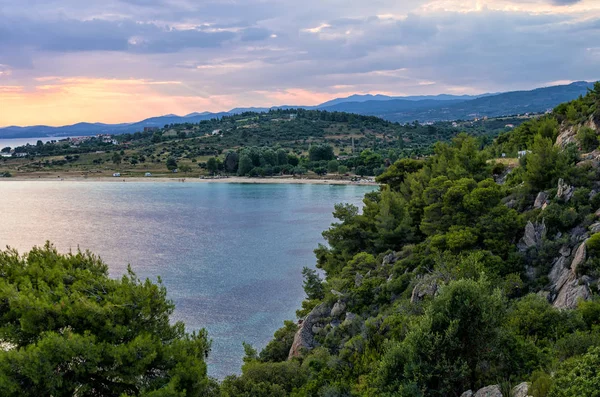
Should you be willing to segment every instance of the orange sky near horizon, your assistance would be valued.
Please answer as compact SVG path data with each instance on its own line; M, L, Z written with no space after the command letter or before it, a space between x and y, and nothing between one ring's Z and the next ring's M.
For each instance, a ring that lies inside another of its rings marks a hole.
M175 81L153 81L132 79L126 80L79 78L39 78L39 85L29 90L21 86L0 86L0 128L11 125L22 126L37 125L60 126L83 122L99 122L113 124L139 121L146 118L169 114L185 115L194 112L213 112L226 111L236 107L267 107L285 104L304 105L315 105L337 97L337 94L313 92L301 89L290 89L272 92L262 91L253 91L256 101L250 104L240 102L236 95L215 95L204 97L200 96L166 95L157 90L162 86L177 86L183 83ZM354 92L343 92L339 95L350 95Z

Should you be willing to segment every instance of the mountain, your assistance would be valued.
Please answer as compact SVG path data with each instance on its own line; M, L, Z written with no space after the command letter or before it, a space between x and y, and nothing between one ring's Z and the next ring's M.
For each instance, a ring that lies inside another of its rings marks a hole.
M362 103L370 101L379 101L402 100L410 101L433 100L439 101L458 100L465 101L478 98L485 96L493 95L495 94L469 95L456 95L442 94L436 95L414 96L389 96L378 94L375 95L369 94L362 95L358 94L343 98L338 98L328 101L317 106L319 108L329 107L343 103L354 102Z
M517 91L485 96L469 100L452 99L443 101L430 99L413 101L405 99L391 99L387 101L373 100L362 102L344 102L331 106L318 108L324 110L356 113L381 117L387 120L404 123L417 120L421 122L456 120L465 120L483 117L497 117L516 114L545 112L561 103L569 101L587 93L588 89L593 87L593 83L583 82L575 82L568 85L555 86L535 89L530 91Z
M182 116L171 114L150 118L134 123L114 124L92 123L80 123L68 126L57 127L41 126L19 127L13 126L0 128L0 138L45 137L56 137L130 133L142 130L146 127L162 127L169 124L190 123L197 123L204 120L248 112L262 113L274 109L284 109L301 108L309 110L319 110L345 112L382 117L389 121L404 123L416 121L424 122L473 119L485 116L494 117L527 113L543 112L554 107L563 102L569 101L586 94L587 90L594 84L582 81L571 84L540 88L529 91L518 91L495 94L485 94L477 96L458 96L443 94L435 96L421 96L393 97L382 95L354 95L344 98L339 98L314 106L300 106L286 105L269 108L261 107L235 108L225 112L197 112Z

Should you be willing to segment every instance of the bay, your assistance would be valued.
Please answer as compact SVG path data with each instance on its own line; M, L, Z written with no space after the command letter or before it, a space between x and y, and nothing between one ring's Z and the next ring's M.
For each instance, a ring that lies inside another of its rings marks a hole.
M346 202L360 205L363 196L375 187L284 184L264 184L115 182L1 181L0 186L0 247L10 246L24 252L49 240L61 251L88 249L99 255L109 266L111 277L118 277L126 273L128 263L140 278L161 279L168 290L168 297L176 303L174 319L184 321L188 330L207 329L213 342L208 362L210 375L219 378L238 372L242 363L243 341L261 349L286 319L293 320L303 298L301 268L315 265L314 249L324 241L321 234L334 220L331 214L335 203Z
M16 147L27 145L27 144L34 145L40 140L45 143L54 140L58 141L59 140L65 139L68 137L41 137L37 138L16 138L0 139L0 149L7 147L15 148Z

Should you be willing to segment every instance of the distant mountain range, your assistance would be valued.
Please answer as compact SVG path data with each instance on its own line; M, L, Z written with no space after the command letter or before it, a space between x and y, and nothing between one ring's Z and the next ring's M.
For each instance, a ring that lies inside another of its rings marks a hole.
M266 112L272 109L285 109L298 108L345 112L376 116L390 121L403 123L416 121L423 122L458 120L467 120L485 116L492 117L543 112L586 93L593 83L581 81L570 84L540 88L529 91L519 91L473 96L466 95L460 96L449 95L393 97L382 95L354 95L344 98L338 98L316 106L281 106L270 108L236 108L229 111L216 113L206 112L189 114L185 116L169 115L150 118L134 123L113 124L93 123L79 123L72 125L59 127L39 126L20 127L14 126L0 128L0 138L55 137L129 133L140 131L145 127L162 127L169 124L186 123L197 123L204 120L247 112Z

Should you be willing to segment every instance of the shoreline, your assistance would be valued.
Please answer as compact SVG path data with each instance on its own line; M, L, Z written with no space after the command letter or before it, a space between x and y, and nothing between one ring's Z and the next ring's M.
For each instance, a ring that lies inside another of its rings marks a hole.
M363 181L355 181L335 179L270 178L251 178L245 177L209 178L203 179L196 177L184 177L180 178L164 177L96 177L70 176L58 178L44 177L40 178L30 177L18 177L0 178L0 183L13 181L16 182L46 182L50 181L59 182L96 182L117 183L138 182L151 183L220 183L253 184L301 184L324 185L343 185L366 186L379 186L378 182Z

